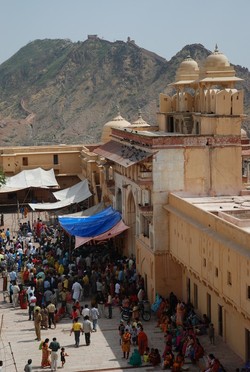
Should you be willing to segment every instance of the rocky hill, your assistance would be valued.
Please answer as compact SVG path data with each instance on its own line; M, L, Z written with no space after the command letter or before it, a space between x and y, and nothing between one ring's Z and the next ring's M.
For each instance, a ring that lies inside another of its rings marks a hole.
M30 43L21 49L12 57L0 66L0 146L69 143L91 143L100 141L103 125L117 114L116 106L119 105L122 116L129 121L133 121L137 118L138 106L142 111L143 118L151 125L155 125L159 92L171 92L168 84L174 80L176 70L180 62L188 55L200 62L211 52L200 44L187 45L169 61L151 52L141 48L131 41L125 42L121 41L111 42L97 38L75 43L68 40L37 40ZM245 80L241 85L245 91L245 107L246 113L250 113L250 72L245 67L235 66L238 76ZM247 119L244 125L248 126Z

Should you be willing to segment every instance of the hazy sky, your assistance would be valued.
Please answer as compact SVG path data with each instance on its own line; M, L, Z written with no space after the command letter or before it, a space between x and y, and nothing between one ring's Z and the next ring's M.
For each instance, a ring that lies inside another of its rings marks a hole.
M250 14L250 0L128 0L9 0L0 0L0 64L29 42L38 39L51 38L70 39L74 41L85 41L88 34L96 34L100 37L112 42L116 40L126 41L128 36L135 40L137 45L154 52L168 60L187 44L200 43L210 50L214 50L214 46L217 42L220 51L226 55L231 63L241 65L250 68L250 48L249 44L250 34L249 18Z

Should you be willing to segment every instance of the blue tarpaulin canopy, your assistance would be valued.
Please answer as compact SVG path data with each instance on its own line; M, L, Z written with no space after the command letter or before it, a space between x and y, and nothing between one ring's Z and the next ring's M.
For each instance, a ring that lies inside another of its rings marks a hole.
M108 207L102 211L92 216L72 217L63 216L59 216L59 222L63 229L67 231L71 235L81 237L91 237L99 235L104 233L112 228L121 220L121 216L120 212L116 211L112 207Z

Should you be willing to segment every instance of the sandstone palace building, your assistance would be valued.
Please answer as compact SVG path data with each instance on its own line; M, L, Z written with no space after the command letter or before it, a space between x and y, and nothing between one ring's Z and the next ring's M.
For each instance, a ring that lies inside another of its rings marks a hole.
M151 126L143 120L140 112L136 121L130 124L119 114L103 128L102 144L89 146L61 146L25 148L1 148L0 164L7 175L16 174L26 167L40 166L46 169L55 168L60 185L72 182L78 178L87 178L93 195L92 205L104 200L122 213L123 220L129 228L123 237L121 249L125 255L135 254L138 271L144 277L148 299L153 303L156 293L167 297L172 290L180 298L193 304L199 314L206 313L214 324L216 332L239 356L246 360L250 358L250 194L248 190L248 180L242 177L243 160L242 151L243 90L239 90L241 80L235 76L235 71L224 54L217 49L199 66L189 55L179 66L172 87L173 95L160 94L157 116L157 126Z

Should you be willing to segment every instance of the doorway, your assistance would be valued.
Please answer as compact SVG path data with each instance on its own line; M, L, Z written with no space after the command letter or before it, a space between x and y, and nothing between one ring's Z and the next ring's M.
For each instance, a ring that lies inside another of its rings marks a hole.
M223 337L223 307L220 305L218 305L218 332L219 336Z
M190 278L187 278L187 283L186 281L187 287L187 303L190 303L191 295L191 289Z
M211 322L211 296L208 292L207 294L207 315Z
M136 226L136 209L134 197L132 192L130 190L127 200L127 215L126 222L130 228L128 231L128 246L129 252L128 250L129 255L132 254L135 256L135 246Z
M246 362L250 361L250 331L247 329L245 329L245 360Z

